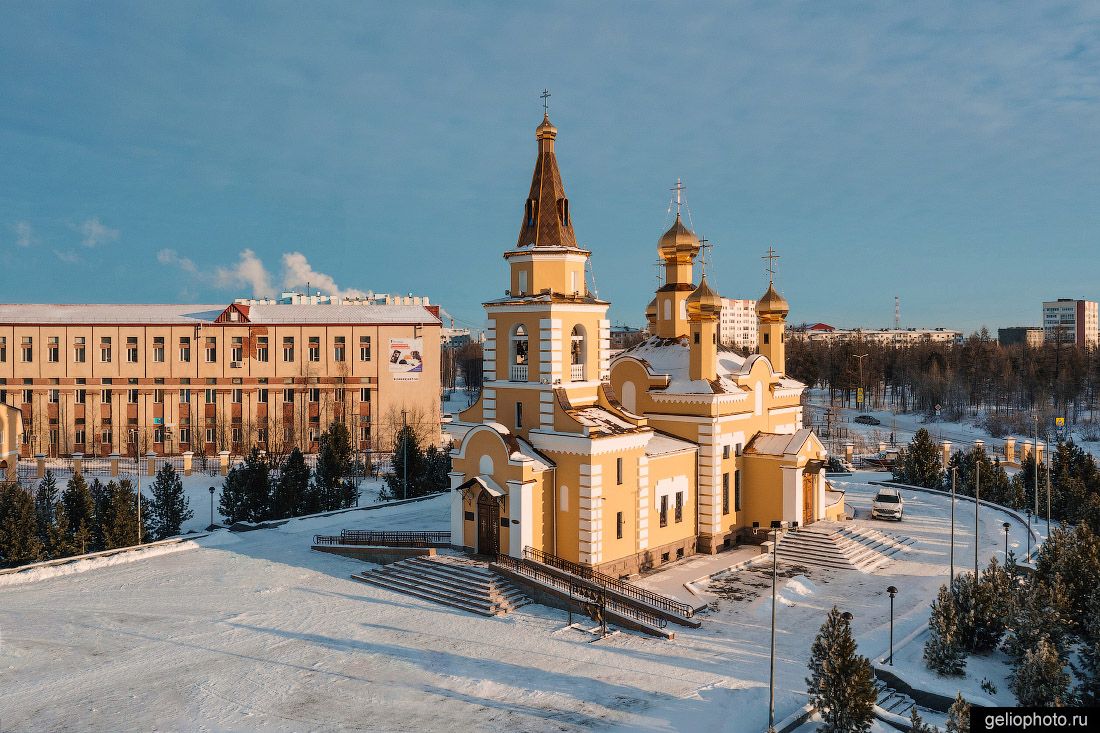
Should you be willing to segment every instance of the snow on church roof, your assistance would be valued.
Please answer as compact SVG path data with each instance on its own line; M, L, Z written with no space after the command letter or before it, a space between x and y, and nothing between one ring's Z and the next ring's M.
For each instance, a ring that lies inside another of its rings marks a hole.
M717 357L717 379L712 381L704 380L693 380L689 378L690 347L686 338L663 338L654 336L622 352L619 357L633 357L645 362L651 374L668 376L671 380L664 392L678 394L734 394L746 391L745 387L737 384L736 377L744 373L747 365L754 357L744 357L733 351L719 347ZM796 380L780 376L779 388L799 388L805 386Z

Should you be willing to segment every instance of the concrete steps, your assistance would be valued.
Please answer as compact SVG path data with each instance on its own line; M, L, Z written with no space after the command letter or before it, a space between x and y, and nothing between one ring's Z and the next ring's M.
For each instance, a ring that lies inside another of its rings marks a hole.
M486 564L459 558L436 556L411 558L350 576L354 580L485 616L496 616L513 611L531 601L517 586L489 570Z
M821 522L784 534L777 548L777 558L791 563L845 570L855 570L869 573L888 563L894 555L905 551L914 543L912 539L882 532L876 529L832 522Z
M876 705L884 710L894 714L909 717L912 709L916 704L912 698L888 686L881 679L876 679L875 684L878 693Z

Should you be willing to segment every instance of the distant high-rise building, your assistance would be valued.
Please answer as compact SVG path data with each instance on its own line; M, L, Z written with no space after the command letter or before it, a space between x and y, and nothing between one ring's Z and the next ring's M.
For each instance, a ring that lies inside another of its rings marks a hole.
M756 300L722 298L722 305L719 326L719 337L722 344L744 347L754 351L757 346L757 323Z
M1059 298L1055 301L1043 301L1043 327L1045 340L1049 342L1068 344L1092 348L1097 346L1100 339L1098 316L1098 302L1092 301Z
M1044 331L1042 327L1034 326L1017 326L998 329L998 341L1003 346L1018 344L1024 344L1030 347L1040 347L1044 342Z

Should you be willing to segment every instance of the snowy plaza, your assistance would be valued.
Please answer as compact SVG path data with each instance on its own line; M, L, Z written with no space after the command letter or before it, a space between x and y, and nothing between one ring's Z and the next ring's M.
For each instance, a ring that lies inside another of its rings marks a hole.
M678 628L672 642L625 631L600 640L567 626L566 612L533 603L505 616L485 618L349 580L367 564L310 550L311 536L344 528L430 530L447 527L447 498L291 522L280 527L236 534L223 530L173 548L133 553L117 564L87 562L83 572L27 579L5 576L2 583L0 668L5 690L0 709L4 731L106 730L580 730L585 729L762 731L767 725L770 598L770 564L732 570L707 583L705 577L744 557L744 551L688 559L640 581L664 593L688 597L687 581L712 602L699 629ZM949 499L905 490L906 518L895 525L865 519L874 487L864 483L841 484L857 523L912 537L916 544L873 573L780 565L777 632L777 720L805 704L806 661L814 634L833 604L851 612L860 651L878 662L887 655L889 612L886 585L897 585L895 628L897 672L912 681L951 696L960 686L972 700L1011 704L1000 665L992 664L961 680L941 681L922 667L920 649L930 601L948 573ZM1003 554L1005 514L982 507L981 561ZM973 563L973 503L957 502L956 568ZM1022 524L1010 529L1010 549L1022 554L1025 536ZM991 699L977 685L988 676L1001 692Z

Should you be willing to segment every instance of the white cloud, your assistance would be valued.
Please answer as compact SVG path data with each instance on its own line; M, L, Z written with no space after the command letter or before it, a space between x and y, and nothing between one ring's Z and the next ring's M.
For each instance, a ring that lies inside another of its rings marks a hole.
M68 264L72 264L80 261L79 253L73 250L64 251L54 250L55 256L61 261Z
M85 247L94 247L103 243L116 240L120 233L118 229L113 229L104 225L97 217L83 221L78 230L83 236L82 242Z
M194 274L198 274L198 269L194 262L188 258L180 257L175 250L166 248L157 252L157 260L162 264L175 266L186 272Z
M13 227L16 237L15 244L20 247L28 247L37 241L30 223L26 221L19 221Z
M314 270L303 253L297 252L291 252L283 254L284 276L284 286L289 289L302 288L309 286L311 290L316 290L326 294L338 297L364 297L366 292L354 289L341 290L332 276Z
M231 267L217 267L214 273L214 284L221 288L229 288L247 286L251 288L253 297L268 297L276 294L271 282L271 277L262 262L251 249L245 249L240 254L237 264Z

